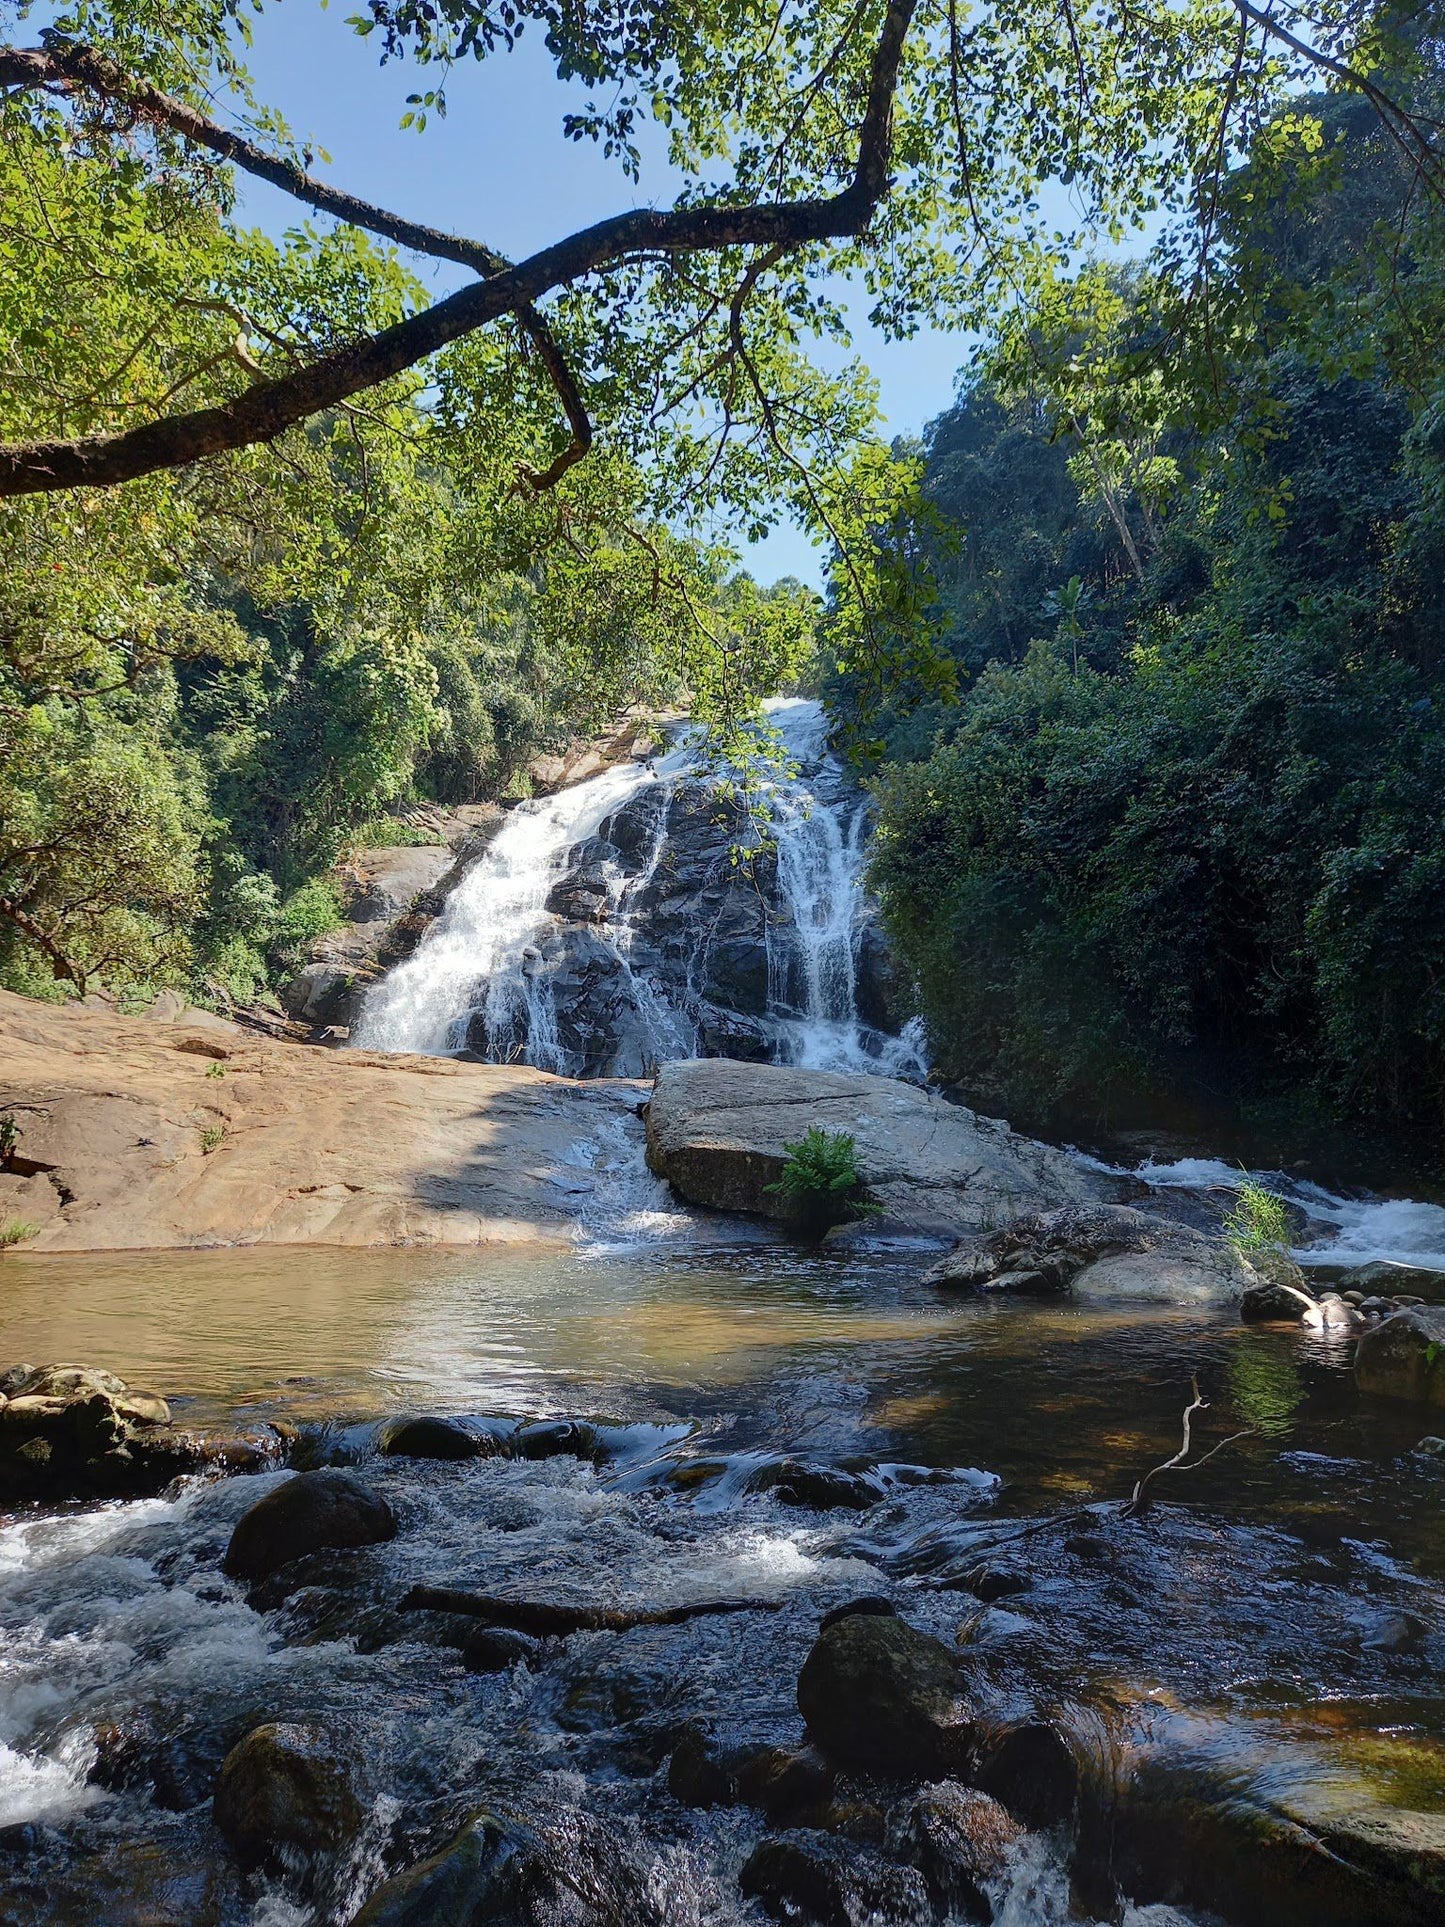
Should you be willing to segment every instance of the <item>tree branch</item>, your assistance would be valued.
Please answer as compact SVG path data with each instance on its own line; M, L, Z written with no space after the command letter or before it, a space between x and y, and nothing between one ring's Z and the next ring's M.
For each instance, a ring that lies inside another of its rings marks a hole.
M506 257L482 243L392 213L316 178L301 167L209 119L192 106L136 79L96 50L50 35L41 49L0 49L0 85L27 87L50 86L69 91L79 87L125 107L147 123L163 127L320 211L419 253L467 267L484 277L502 273L512 266ZM530 302L521 301L515 310L554 386L573 437L544 472L526 472L533 489L547 489L591 450L594 432L579 390L551 328Z
M874 51L853 179L838 194L798 201L629 211L582 230L512 266L502 267L417 315L327 354L306 368L252 386L225 403L123 432L67 440L0 445L0 497L111 485L271 440L296 423L379 384L498 318L592 273L642 253L677 254L738 246L787 247L862 234L889 185L893 104L901 58L917 0L890 0ZM251 149L292 193L299 177L316 206L340 212L340 204L381 215L272 156ZM0 49L0 84L47 84L34 76L35 53ZM440 251L466 243L387 215L391 237L412 246L420 233L436 238ZM214 129L240 163L241 137ZM137 113L147 90L130 83ZM184 107L182 113L209 130L203 117Z

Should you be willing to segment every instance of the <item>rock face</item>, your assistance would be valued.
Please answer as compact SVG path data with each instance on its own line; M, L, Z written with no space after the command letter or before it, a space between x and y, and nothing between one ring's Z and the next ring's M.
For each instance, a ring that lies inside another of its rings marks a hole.
M964 1667L956 1654L938 1640L892 1615L852 1613L821 1632L801 1670L797 1692L798 1706L813 1740L826 1755L846 1766L897 1778L942 1779L966 1767L978 1733L976 1714L967 1694Z
M1445 1408L1445 1307L1419 1307L1398 1311L1362 1334L1356 1352L1356 1382L1364 1393Z
M659 1073L647 1118L648 1163L691 1203L785 1219L786 1201L768 1191L785 1164L785 1146L814 1125L853 1136L857 1166L871 1197L897 1222L944 1235L983 1229L1025 1211L1109 1196L1111 1182L1084 1169L1065 1153L1021 1137L997 1120L985 1118L930 1093L886 1079L699 1058L665 1065Z
M389 1504L361 1479L340 1469L327 1468L298 1475L272 1490L242 1515L234 1529L222 1566L231 1577L251 1581L262 1580L297 1558L321 1548L357 1548L388 1541L396 1536L397 1522Z
M298 1856L305 1858L341 1850L360 1830L365 1812L357 1790L355 1765L340 1752L323 1728L304 1724L272 1723L257 1727L232 1749L221 1768L214 1796L214 1821L243 1866L280 1873Z
M209 1439L173 1427L167 1402L153 1393L137 1390L109 1372L81 1365L60 1364L36 1368L19 1365L0 1375L0 1498L34 1498L55 1501L72 1498L153 1494L183 1474L208 1468L250 1472L280 1455L279 1438Z
M1069 1293L1082 1297L1117 1297L1168 1303L1240 1304L1256 1275L1228 1242L1159 1216L1121 1205L1094 1204L1033 1212L980 1239L963 1241L925 1274L925 1283L952 1289L1048 1296Z
M579 1207L558 1180L577 1175L572 1146L604 1115L641 1136L632 1112L643 1092L636 1086L577 1085L528 1068L319 1050L245 1034L230 1039L177 1022L163 1024L35 1002L0 991L0 1114L14 1118L17 1141L0 1166L0 1223L13 1218L38 1227L20 1253L239 1244L462 1244L567 1240Z

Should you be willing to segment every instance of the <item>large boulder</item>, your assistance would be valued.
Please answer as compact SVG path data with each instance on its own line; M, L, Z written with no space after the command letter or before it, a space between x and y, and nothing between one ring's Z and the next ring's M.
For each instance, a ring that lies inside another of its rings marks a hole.
M84 1365L58 1364L39 1367L15 1367L0 1378L0 1497L54 1501L100 1496L133 1497L156 1493L182 1474L208 1469L252 1471L280 1456L281 1440L273 1434L225 1439L203 1437L173 1426L168 1402L156 1394L131 1387L113 1373Z
M965 1768L971 1759L979 1728L962 1661L947 1645L891 1614L853 1612L822 1630L802 1667L796 1701L813 1740L826 1755L845 1766L890 1777L920 1780L942 1779Z
M246 1581L259 1581L300 1557L324 1547L350 1549L389 1541L396 1536L397 1522L389 1503L356 1475L337 1468L324 1468L299 1474L276 1487L243 1514L234 1529L222 1564L226 1574Z
M298 1862L341 1853L361 1830L366 1810L357 1788L356 1764L337 1746L324 1727L309 1724L269 1723L254 1729L231 1750L222 1765L214 1796L214 1821L244 1868L278 1872L294 1869Z
M1445 1407L1445 1307L1415 1306L1396 1312L1361 1334L1356 1353L1356 1380L1360 1390L1372 1395Z
M693 1059L662 1066L648 1111L648 1160L688 1202L786 1220L788 1201L769 1190L785 1166L787 1145L815 1125L853 1137L856 1162L868 1192L897 1223L946 1235L979 1229L1027 1211L1110 1196L1111 1181L1087 1170L1065 1153L1020 1136L1001 1123L894 1080L714 1059Z
M1029 1213L980 1238L964 1240L925 1274L925 1282L950 1289L1102 1298L1119 1297L1166 1303L1240 1304L1256 1276L1230 1243L1162 1216L1123 1205L1094 1203Z

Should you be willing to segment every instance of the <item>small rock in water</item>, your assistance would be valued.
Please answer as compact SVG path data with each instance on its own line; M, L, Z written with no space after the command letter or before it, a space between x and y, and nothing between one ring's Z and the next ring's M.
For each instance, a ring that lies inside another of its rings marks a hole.
M962 1588L987 1604L1002 1598L1016 1596L1031 1589L1032 1580L1027 1573L980 1564L966 1573L960 1582Z
M1360 1643L1362 1651L1392 1654L1414 1651L1422 1644L1428 1633L1426 1622L1415 1614L1402 1610L1389 1610L1375 1615L1365 1625Z
M485 1436L473 1431L459 1420L427 1415L398 1421L384 1429L380 1441L380 1450L388 1455L440 1460L461 1460L478 1456L492 1449L492 1441Z
M325 1728L304 1724L272 1723L254 1729L226 1757L215 1789L214 1821L243 1867L280 1872L299 1855L305 1858L342 1851L361 1829L365 1810L356 1788L354 1763L339 1752Z
M993 1918L988 1885L1002 1877L1013 1849L1024 1834L1024 1828L991 1795L951 1780L924 1787L916 1797L894 1809L889 1818L889 1847L921 1872L934 1905L952 1915L961 1912L980 1919Z
M1400 1310L1367 1330L1360 1339L1356 1356L1356 1381L1361 1391L1373 1395L1445 1407L1445 1307L1420 1307Z
M476 1628L468 1634L461 1648L462 1663L469 1672L483 1674L506 1671L518 1663L528 1666L538 1663L543 1653L543 1646L541 1641L525 1633L507 1628L483 1625Z
M863 1847L847 1844L822 1833L801 1831L763 1839L740 1871L739 1885L745 1897L756 1898L771 1917L781 1921L811 1920L823 1927L870 1927L877 1921L918 1921L932 1915L923 1875L913 1868L896 1865Z
M548 1873L542 1843L522 1827L483 1811L475 1815L443 1849L383 1883L354 1917L350 1927L471 1927L490 1922L493 1927L520 1927L528 1898L546 1898L556 1885Z
M825 1754L845 1765L910 1780L946 1777L966 1764L976 1732L976 1715L968 1697L964 1664L945 1644L896 1617L852 1613L820 1634L802 1668L797 1689L797 1704L812 1737Z
M525 1426L516 1433L515 1442L519 1455L528 1460L538 1460L558 1456L569 1456L590 1460L596 1455L598 1442L595 1429L585 1421L571 1420L539 1421Z
M225 1573L243 1580L261 1580L293 1560L322 1547L355 1548L389 1541L396 1536L397 1522L388 1502L358 1477L334 1467L298 1474L266 1495L242 1515L234 1529L222 1564Z

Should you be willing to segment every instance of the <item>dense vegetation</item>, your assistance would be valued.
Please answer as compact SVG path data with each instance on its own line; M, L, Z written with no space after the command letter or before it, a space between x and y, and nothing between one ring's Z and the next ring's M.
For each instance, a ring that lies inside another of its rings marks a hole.
M829 689L839 719L877 769L882 822L875 874L944 1066L1035 1118L1071 1123L1154 1116L1169 1092L1328 1115L1438 1139L1445 1077L1445 396L1439 375L1441 215L1367 109L1334 96L1303 102L1265 132L1212 211L1239 271L1233 296L1217 300L1207 355L1175 331L1157 258L1130 269L1090 267L992 344L919 450L894 453L922 482L907 528L883 531L880 547L907 548L917 601L940 642L949 675L904 683L881 714L860 706L846 674Z
M0 505L0 986L50 996L106 986L141 995L168 981L214 999L251 999L337 917L327 872L343 845L408 797L458 800L517 791L537 750L596 727L633 699L664 700L686 687L716 721L789 673L811 642L812 597L787 587L764 595L719 551L657 526L634 462L601 452L545 498L527 480L552 454L552 404L539 370L513 338L462 345L421 379L410 375L262 450L143 480L123 491L27 497ZM131 418L180 393L193 402L217 393L262 340L295 354L414 310L423 293L393 254L352 231L299 228L277 243L235 221L229 171L168 148L158 169L127 129L83 122L7 102L0 151L0 434L44 433Z

